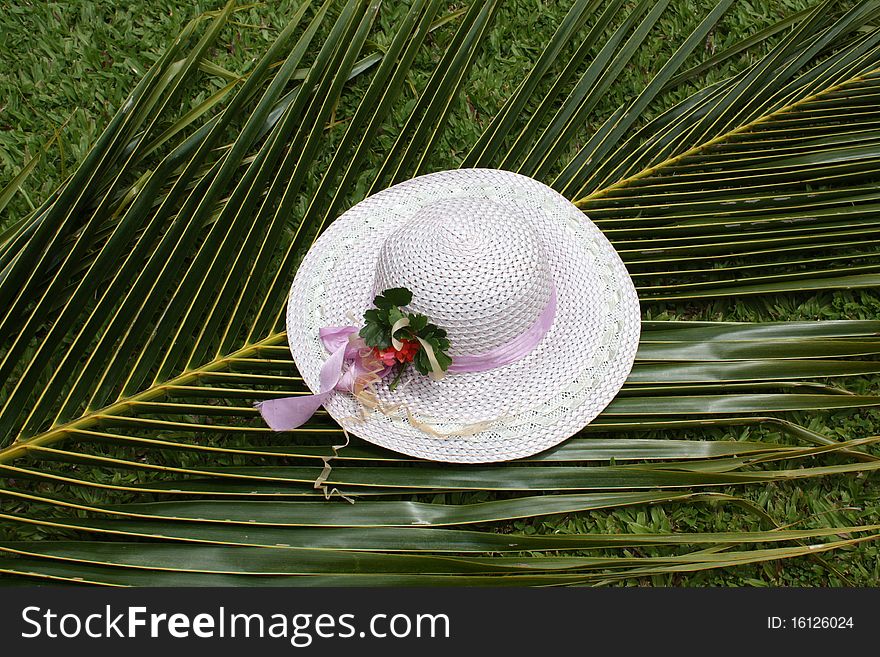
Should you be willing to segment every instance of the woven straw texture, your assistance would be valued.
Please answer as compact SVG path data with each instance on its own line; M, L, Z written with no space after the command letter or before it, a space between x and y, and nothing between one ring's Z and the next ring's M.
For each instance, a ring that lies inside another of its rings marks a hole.
M317 391L320 368L328 356L317 335L322 326L358 325L376 293L390 287L407 286L414 294L409 310L421 312L449 332L451 356L482 353L522 334L543 311L555 287L558 305L552 327L534 350L514 364L483 372L452 374L438 382L410 371L393 393L382 382L375 389L387 413L369 412L350 394L334 393L325 408L346 430L368 441L410 455L438 461L473 463L509 460L538 453L573 435L597 416L619 391L631 369L639 341L640 315L637 294L622 261L596 226L568 200L541 183L515 173L485 169L464 169L430 174L401 183L369 197L340 216L315 243L302 262L292 285L287 312L288 341L297 366L310 390Z

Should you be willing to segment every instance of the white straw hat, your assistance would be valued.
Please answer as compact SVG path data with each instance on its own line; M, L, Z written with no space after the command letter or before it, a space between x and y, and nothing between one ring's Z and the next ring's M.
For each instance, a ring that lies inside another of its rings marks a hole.
M337 218L307 253L295 277L287 308L287 337L297 369L318 400L346 430L370 442L409 455L439 461L473 463L510 460L536 454L568 438L593 420L616 395L630 372L639 342L640 314L636 290L618 254L596 226L569 201L544 184L516 173L486 169L463 169L425 175L394 186L365 199ZM330 357L321 329L349 325L359 329L377 293L402 286L413 293L407 310L423 314L447 332L453 366L441 381L408 369L393 392L385 379L370 386L379 409L366 409L362 399L339 389L328 391L321 371ZM534 339L513 363L456 373L454 365L476 354L511 352L506 345L523 345L530 332ZM274 429L280 422L263 402L263 415Z

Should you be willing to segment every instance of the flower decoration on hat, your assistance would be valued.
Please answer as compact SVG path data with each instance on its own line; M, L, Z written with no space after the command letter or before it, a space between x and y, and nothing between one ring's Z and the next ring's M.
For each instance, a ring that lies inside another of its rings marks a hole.
M427 316L417 313L408 313L401 309L412 301L412 292L404 287L386 289L373 299L374 307L364 312L364 325L358 333L376 358L387 367L396 368L396 373L389 387L393 390L411 364L418 373L429 376L435 380L441 379L453 361L447 352L450 346L446 331L431 322Z

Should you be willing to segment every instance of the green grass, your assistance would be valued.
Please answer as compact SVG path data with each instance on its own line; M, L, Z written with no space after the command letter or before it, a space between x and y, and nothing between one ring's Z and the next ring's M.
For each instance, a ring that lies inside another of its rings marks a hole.
M216 8L219 3L164 0L134 0L123 5L114 1L83 1L75 3L0 3L0 188L32 157L41 158L0 221L3 225L15 221L46 197L79 161L137 79L195 13ZM431 163L431 169L453 168L528 69L568 8L569 1L509 0L505 1L449 121L442 143ZM800 528L880 522L877 478L839 477L733 491L764 508L779 523ZM783 563L667 577L642 582L648 585L720 586L743 585L767 586L880 585L880 546L870 542L825 556L837 572L811 559L794 559ZM510 529L531 533L602 531L606 532L719 531L759 528L756 517L738 507L692 504L557 516L512 523ZM698 306L649 307L645 315L651 319L685 318L741 321L858 318L880 318L880 297L873 290L737 300L726 299ZM695 4L707 8L712 2L675 0L661 19L660 27L627 67L624 83L614 87L595 113L597 123L628 97L628 90L641 88L696 22ZM254 56L265 48L296 3L286 0L267 3L239 12L222 41L230 47L211 53L211 61L239 74L247 70ZM812 3L801 0L739 2L731 9L690 63ZM855 438L880 433L880 413L869 410L799 419L809 427L832 436ZM752 61L746 56L734 59L708 74L706 80L719 80ZM40 536L26 526L0 527L0 538L27 539ZM855 392L880 392L877 378L842 381ZM751 438L749 429L700 433L699 437ZM430 73L428 55L413 75L416 89ZM390 25L401 3L388 0L381 21ZM394 114L400 122L415 95L406 93ZM480 494L436 496L436 501L479 500ZM445 27L432 36L434 53L438 53ZM344 121L351 108L339 106L336 118ZM683 88L666 99L667 104L689 92ZM665 553L663 548L641 550L644 555ZM382 135L383 146L391 143L394 134ZM189 98L197 103L208 90ZM450 3L450 13L462 4Z

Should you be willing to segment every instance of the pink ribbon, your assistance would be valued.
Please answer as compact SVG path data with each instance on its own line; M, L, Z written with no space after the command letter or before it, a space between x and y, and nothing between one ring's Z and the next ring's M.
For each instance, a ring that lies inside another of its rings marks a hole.
M519 360L532 351L543 338L552 326L556 310L556 292L554 287L547 304L541 314L529 329L506 343L481 354L456 356L447 370L448 373L462 373L486 371L511 364Z
M331 354L322 367L319 374L319 392L315 394L290 397L260 402L255 405L270 428L276 431L285 431L301 426L322 406L334 391L353 392L356 381L362 376L375 372L364 363L362 354L367 348L361 339L357 337L358 329L352 326L322 327L318 333L324 346ZM380 377L387 375L391 368L385 368L375 374ZM344 366L346 361L351 361L351 366L345 371Z
M276 431L288 431L304 424L329 398L335 392L354 392L356 382L365 375L374 374L380 378L387 376L393 368L388 366L378 372L365 364L364 357L369 349L358 336L359 328L351 326L322 327L318 333L324 346L331 355L325 362L319 373L319 393L258 402L256 406L269 427ZM549 301L541 314L529 329L508 342L481 354L456 356L447 370L450 374L486 371L514 363L532 351L548 332L554 320L556 309L556 292L553 288ZM345 363L351 361L350 366L345 370Z

